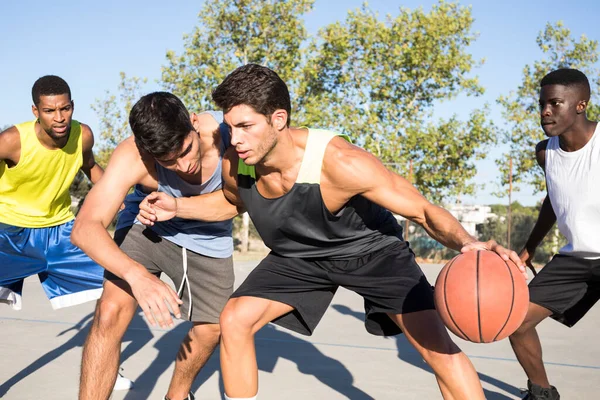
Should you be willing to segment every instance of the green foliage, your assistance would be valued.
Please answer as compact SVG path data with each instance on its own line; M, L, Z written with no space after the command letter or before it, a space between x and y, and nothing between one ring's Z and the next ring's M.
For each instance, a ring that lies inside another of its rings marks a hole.
M128 78L124 72L120 72L121 81L118 88L118 95L114 95L106 90L106 97L102 100L97 99L95 103L91 106L99 118L100 122L100 136L101 140L95 147L95 156L97 163L104 168L108 163L110 156L118 144L131 135L131 133L128 122L129 112L137 100L141 97L142 85L146 83L148 79L139 77Z
M257 63L274 69L290 87L292 91L297 84L304 52L302 45L308 38L302 16L312 10L313 0L272 1L258 0L226 0L224 1L207 1L199 14L199 25L192 34L184 36L184 53L179 55L172 51L167 52L168 65L162 68L162 80L165 88L177 95L189 106L202 109L213 108L211 97L212 90L234 69L248 63Z
M409 161L413 159L415 184L429 199L440 201L445 197L473 193L475 188L469 181L476 173L474 161L485 156L486 146L494 142L497 130L486 118L487 108L474 110L467 121L460 121L455 117L442 121L432 122L434 103L453 98L459 94L478 95L484 91L475 78L469 76L473 67L480 65L466 50L476 37L471 31L473 20L470 9L442 1L429 11L400 9L397 17L387 16L383 21L364 4L360 9L349 12L345 21L333 23L321 29L317 38L307 36L302 17L312 9L313 0L296 0L281 2L259 0L227 1L207 1L199 16L199 25L192 34L186 36L183 54L167 53L168 65L162 68L162 80L165 88L180 96L186 104L205 109L213 107L210 96L213 89L234 68L250 62L265 65L276 70L288 84L292 96L294 124L334 129L350 135L356 143L366 148L395 170L406 175Z
M512 249L518 252L523 248L537 220L541 203L534 207L521 206L517 201L512 208L512 220L511 235ZM489 218L485 223L478 226L479 240L486 241L492 239L504 244L507 234L507 207L504 205L491 205L492 211L498 218ZM566 244L566 240L558 231L555 226L542 242L538 248L533 261L544 265L560 248Z
M410 10L402 8L396 18L388 14L383 21L365 5L360 9L350 12L344 22L336 22L320 29L318 45L314 43L305 68L305 84L300 92L303 109L300 114L303 123L317 124L344 132L399 173L408 175L409 160L413 160L415 185L429 198L439 202L445 198L474 192L475 187L468 182L476 173L474 161L483 158L486 146L494 142L497 130L486 118L487 108L473 111L468 121L459 121L455 116L447 120L432 121L433 107L441 101L452 99L459 94L478 95L484 92L476 78L470 76L471 69L480 64L467 52L467 48L477 36L471 32L473 20L470 8L442 1L426 13L422 9Z
M536 192L545 191L545 182L543 172L537 165L535 158L535 145L545 138L539 122L539 83L543 76L555 69L569 67L578 69L584 72L590 81L592 92L592 100L588 109L588 117L596 120L600 115L599 97L600 91L600 76L597 69L598 57L598 42L587 38L584 34L577 40L572 38L570 30L563 26L562 21L555 24L548 23L544 30L540 32L537 38L537 44L544 55L542 59L524 67L522 84L516 89L505 96L501 96L497 101L503 108L503 116L510 127L502 133L503 141L510 145L509 151L496 161L501 173L501 178L499 196L505 196L509 177L509 157L513 157L513 182L517 187L521 183L531 184Z

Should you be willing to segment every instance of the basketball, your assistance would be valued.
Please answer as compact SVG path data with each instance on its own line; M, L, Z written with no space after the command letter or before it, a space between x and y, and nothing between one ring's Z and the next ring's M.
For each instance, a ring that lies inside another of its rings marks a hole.
M438 276L435 287L435 302L438 312L447 328L462 339L477 343L487 343L500 340L512 334L522 323L528 310L529 298L528 287L517 266L511 261L505 261L495 252L483 250L484 251L470 251L456 256L445 265Z

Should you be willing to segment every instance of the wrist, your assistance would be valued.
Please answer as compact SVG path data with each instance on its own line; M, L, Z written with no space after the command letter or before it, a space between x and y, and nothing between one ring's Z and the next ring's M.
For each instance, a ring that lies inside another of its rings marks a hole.
M180 213L180 203L177 198L178 197L174 197L175 203L175 217L179 217Z
M140 276L147 272L146 268L139 264L135 263L130 266L126 268L122 275L122 279L126 281L130 286L137 281Z

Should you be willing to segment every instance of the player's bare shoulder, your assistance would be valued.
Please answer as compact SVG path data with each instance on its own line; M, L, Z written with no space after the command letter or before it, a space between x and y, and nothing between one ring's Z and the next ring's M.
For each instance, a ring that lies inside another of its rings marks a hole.
M545 140L540 141L536 146L535 150L537 163L543 168L541 169L545 169L545 158L546 150L548 145L549 139L545 139Z
M80 122L82 139L82 147L84 152L92 150L95 141L93 133L91 128L87 124L83 123Z
M237 181L239 157L234 147L229 147L225 152L222 161L223 192L229 202L239 207L244 206L238 193L238 185Z
M378 162L377 158L363 149L350 143L341 136L338 136L331 139L327 146L323 159L322 172L322 183L328 184L353 191L360 192L363 188L364 184L374 177L365 176Z
M21 143L20 138L20 134L18 130L15 126L11 126L0 133L0 160L8 161L7 162L10 168L11 167L17 164L20 158Z
M111 174L115 173L119 175L126 176L133 180L131 183L136 184L140 184L151 189L157 186L155 162L149 155L142 154L135 143L134 137L132 136L123 141L116 147L109 160L106 172Z

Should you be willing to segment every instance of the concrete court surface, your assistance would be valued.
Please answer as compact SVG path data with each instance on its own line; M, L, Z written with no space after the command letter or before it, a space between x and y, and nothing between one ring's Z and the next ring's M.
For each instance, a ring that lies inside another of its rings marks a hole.
M256 339L260 382L259 399L382 399L442 399L432 373L402 335L386 338L371 336L364 329L362 299L354 293L340 289L312 338L301 336L270 324L258 333ZM94 307L94 303L53 311L36 277L25 280L23 310L15 311L4 305L0 305L0 328L3 339L0 344L0 397L7 400L26 399L76 399L81 352ZM569 329L551 320L541 323L540 330L548 374L565 400L586 399L600 399L600 345L597 338L600 327L600 306L596 306L575 328ZM113 393L112 399L163 399L169 383L178 346L189 327L188 323L179 323L171 330L150 328L140 314L134 320L124 338L122 358L123 374L135 381L135 389ZM471 359L480 375L487 399L516 399L521 398L519 388L525 387L525 377L512 352L507 340L491 344L473 344L454 338ZM222 390L217 351L209 361L192 386L197 399L222 399ZM237 285L243 280L255 265L256 261L235 262ZM441 265L424 265L423 269L431 282L435 281Z

